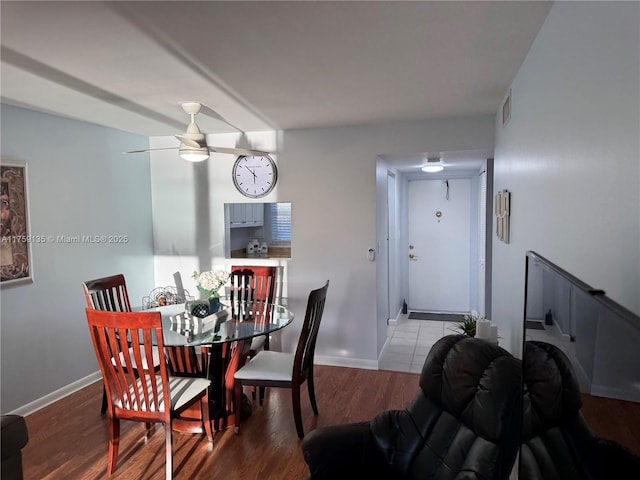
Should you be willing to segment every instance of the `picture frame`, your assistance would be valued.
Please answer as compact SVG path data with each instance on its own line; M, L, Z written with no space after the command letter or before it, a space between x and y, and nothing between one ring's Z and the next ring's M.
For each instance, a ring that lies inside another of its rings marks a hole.
M508 123L511 117L511 89L509 89L509 90L506 97L503 102L502 107L502 126L505 127Z
M0 223L0 286L33 281L31 260L32 256L31 250L32 238L30 234L27 183L27 164L10 164L3 161L0 165L0 200L1 204Z
M509 232L510 228L510 213L511 207L510 202L511 198L511 194L508 190L504 189L496 193L495 202L496 230L496 234L499 240L503 241L504 243L508 244L510 240L510 236Z

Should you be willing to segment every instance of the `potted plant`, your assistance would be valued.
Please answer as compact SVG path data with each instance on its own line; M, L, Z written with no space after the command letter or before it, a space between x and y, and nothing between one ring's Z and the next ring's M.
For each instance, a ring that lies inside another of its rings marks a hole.
M458 333L466 335L470 337L475 337L476 333L476 323L480 317L472 313L470 314L465 314L462 322L458 323L452 330Z

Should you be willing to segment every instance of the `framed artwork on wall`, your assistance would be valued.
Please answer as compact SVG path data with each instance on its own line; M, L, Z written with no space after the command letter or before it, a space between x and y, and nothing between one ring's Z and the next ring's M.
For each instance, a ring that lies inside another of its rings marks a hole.
M511 115L511 89L509 89L507 96L502 105L502 127L506 126L510 119Z
M511 195L508 190L505 189L500 191L496 194L495 203L496 227L496 234L499 239L505 243L509 243L510 212L510 199Z
M1 204L0 219L0 285L5 285L15 283L32 281L31 254L32 237L30 236L27 193L26 165L8 165L4 163L0 166L0 200Z

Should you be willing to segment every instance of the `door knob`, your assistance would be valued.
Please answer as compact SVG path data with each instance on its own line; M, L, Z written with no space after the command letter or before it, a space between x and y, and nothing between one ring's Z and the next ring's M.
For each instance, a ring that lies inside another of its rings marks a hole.
M410 255L409 253L409 259L412 261L418 261L415 259L419 258L415 254L411 253Z

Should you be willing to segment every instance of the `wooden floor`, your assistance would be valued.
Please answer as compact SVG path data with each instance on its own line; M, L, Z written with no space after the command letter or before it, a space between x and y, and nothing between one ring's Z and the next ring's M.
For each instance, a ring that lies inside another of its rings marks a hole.
M290 391L283 389L268 389L263 409L255 406L252 416L241 425L240 434L235 436L232 428L215 435L213 450L208 452L208 443L203 436L174 433L174 479L281 480L298 480L309 475L302 454L293 419ZM108 444L107 416L100 416L102 384L97 382L27 417L29 442L23 451L25 480L56 479L105 479ZM301 398L305 433L319 426L371 419L382 410L405 407L414 397L418 388L418 374L321 366L316 366L316 396L320 415L314 418L305 387ZM111 479L164 479L165 472L163 427L158 424L148 442L144 444L144 424L123 421L117 470Z
M201 435L174 434L174 479L283 480L298 480L308 475L294 426L289 390L269 389L263 409L255 407L252 416L242 424L240 434L235 436L232 429L217 433L211 452L206 441ZM23 451L25 480L56 479L101 479L106 477L106 467L108 435L107 418L99 413L103 386L97 382L27 417L30 441ZM369 419L385 409L403 408L412 400L418 389L418 374L319 366L316 370L316 390L320 415L314 418L305 389L302 404L305 432L320 426ZM144 442L144 425L139 423L123 422L118 467L111 479L163 479L165 474L163 428L157 425L148 443ZM586 396L583 409L584 416L597 434L620 442L640 455L640 404Z
M599 397L583 394L582 412L588 424L595 434L601 437L617 441L640 457L640 403Z

